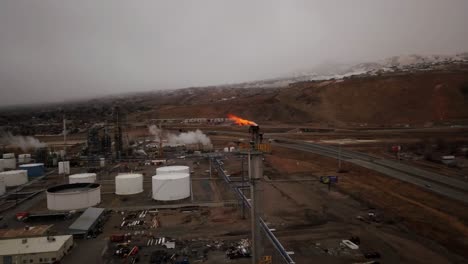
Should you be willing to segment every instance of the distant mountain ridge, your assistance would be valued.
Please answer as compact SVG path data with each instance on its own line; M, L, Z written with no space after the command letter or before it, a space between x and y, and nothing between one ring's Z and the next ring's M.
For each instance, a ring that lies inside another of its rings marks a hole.
M292 83L347 78L345 77L364 75L376 75L380 73L387 73L403 71L425 71L434 69L443 65L448 65L458 63L468 64L468 52L452 55L415 55L417 54L390 57L376 62L368 62L351 65L328 65L318 68L311 72L304 72L295 74L289 77L284 77L241 83L220 85L216 87L248 88L268 88L285 87Z

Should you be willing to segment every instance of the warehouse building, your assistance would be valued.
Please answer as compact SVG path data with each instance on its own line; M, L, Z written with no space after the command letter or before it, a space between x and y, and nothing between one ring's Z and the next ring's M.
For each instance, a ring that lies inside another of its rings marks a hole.
M27 226L23 228L11 229L10 228L6 229L0 229L0 239L5 239L22 238L33 237L46 236L48 232L52 227L54 225L38 225L36 226Z
M89 235L93 235L97 233L97 232L100 227L101 219L104 213L105 209L103 208L98 208L90 207L84 211L82 215L69 227L70 232L74 237L79 238L83 238Z
M70 235L64 235L60 236L47 236L41 237L23 238L0 240L0 264L5 264L46 263L55 263L61 260L71 249L73 245L73 237Z

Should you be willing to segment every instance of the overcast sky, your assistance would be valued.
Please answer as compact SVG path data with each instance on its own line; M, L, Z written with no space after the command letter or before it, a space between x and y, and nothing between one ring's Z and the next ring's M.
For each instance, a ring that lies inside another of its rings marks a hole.
M311 0L295 1L213 0L161 1L79 0L75 1L55 0L0 0L0 105L54 101L117 93L230 83L284 76L296 72L309 70L320 64L359 62L406 54L451 54L468 51L468 0L340 0Z

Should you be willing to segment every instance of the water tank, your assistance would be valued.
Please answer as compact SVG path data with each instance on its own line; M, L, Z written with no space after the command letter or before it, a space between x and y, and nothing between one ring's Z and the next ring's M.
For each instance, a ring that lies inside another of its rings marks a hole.
M6 188L5 183L1 178L0 181L0 196L4 195L6 191Z
M44 164L42 163L34 163L32 164L24 164L19 166L20 169L25 170L27 171L27 175L30 177L36 177L43 176L44 174Z
M4 153L3 155L3 159L8 159L15 158L15 154L13 153Z
M31 154L19 154L18 157L18 163L27 163L31 162Z
M105 167L105 158L100 158L100 166L101 168Z
M234 152L235 151L235 147L231 146L229 149L229 152Z
M4 156L8 154L4 154L3 161L3 165L1 166L5 169L15 169L16 167L16 158L14 156L12 157L8 155L8 157L6 157Z
M94 183L96 180L96 174L94 173L82 173L78 174L74 174L69 176L69 182L70 184L77 183Z
M171 173L190 173L190 168L187 166L163 166L165 167L160 167L156 169L156 175L166 174Z
M115 193L118 195L128 195L135 194L143 192L143 175L141 174L122 174L115 177Z
M161 201L167 201L178 200L186 198L190 196L190 173L168 173L166 174L158 174L152 177L152 195L153 199Z
M24 184L28 182L28 178L27 171L25 170L14 170L10 171L0 172L0 180L4 181L5 186L9 187L12 186L18 186Z
M58 166L59 174L70 174L70 162L68 161L62 161L58 163Z
M76 183L72 184L67 184L55 186L50 188L46 190L47 198L47 208L50 210L75 210L87 208L97 205L101 202L101 185L94 183Z

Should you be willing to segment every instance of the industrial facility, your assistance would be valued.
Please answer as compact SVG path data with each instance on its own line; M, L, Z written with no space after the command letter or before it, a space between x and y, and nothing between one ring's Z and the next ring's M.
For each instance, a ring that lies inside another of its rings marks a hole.
M169 263L222 262L263 264L282 263L307 263L309 251L321 258L341 258L354 263L360 263L381 258L372 243L381 241L361 234L366 226L381 224L382 213L373 209L363 213L361 207L343 203L336 190L347 184L346 174L357 178L363 172L352 166L374 161L367 156L338 148L318 146L287 138L289 132L281 133L283 137L272 138L278 130L232 115L212 123L200 118L164 121L155 119L148 122L129 122L122 110L114 109L112 121L96 123L82 130L78 136L63 135L26 152L9 146L0 159L0 210L5 216L2 221L5 231L0 228L0 242L8 246L18 243L26 243L20 252L3 252L3 263L14 263L25 260L29 263L49 263L54 258L68 264L67 259L87 254L80 245L91 244L95 241L105 241L107 246L95 250L94 259L107 259L112 263L135 263L137 259L145 263L155 263L159 259L170 259ZM333 221L340 221L334 210L342 207L356 215L338 225ZM317 153L338 160L337 164L321 158L326 167L313 165ZM40 239L45 239L52 249L31 251ZM451 193L455 199L464 199L462 193ZM317 225L325 231L319 233L311 232ZM374 166L387 164L376 160ZM396 256L390 251L385 251L385 255ZM398 168L403 171L403 164L397 164ZM383 172L389 173L389 164ZM449 180L445 185L456 184ZM316 202L318 207L308 207Z

